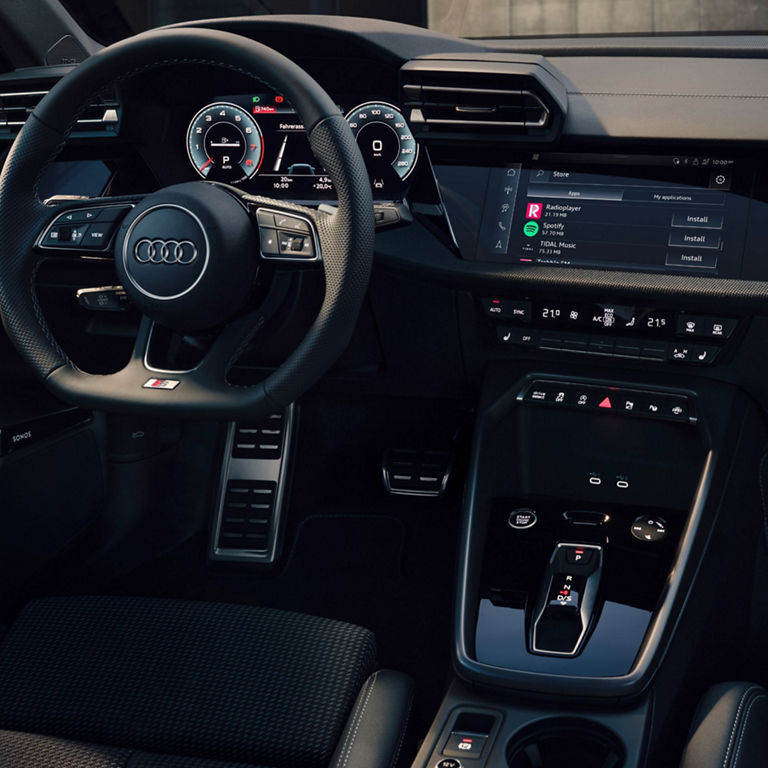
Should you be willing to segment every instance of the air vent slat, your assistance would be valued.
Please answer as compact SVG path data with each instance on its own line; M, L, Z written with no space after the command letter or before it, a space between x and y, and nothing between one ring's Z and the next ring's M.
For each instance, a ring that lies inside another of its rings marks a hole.
M427 122L432 125L461 126L478 126L478 120L462 119L431 119ZM483 120L481 125L491 127L521 127L528 124L524 121L510 121L488 120Z
M82 111L76 122L72 135L76 137L80 135L96 136L100 135L109 136L117 135L120 119L121 105L114 91L97 95ZM23 90L12 91L5 88L0 94L0 139L13 139L18 133L28 117L49 90L28 88Z
M521 96L523 92L518 90L480 88L457 87L439 86L431 86L425 85L421 87L422 93L440 92L441 93L474 94L493 96Z

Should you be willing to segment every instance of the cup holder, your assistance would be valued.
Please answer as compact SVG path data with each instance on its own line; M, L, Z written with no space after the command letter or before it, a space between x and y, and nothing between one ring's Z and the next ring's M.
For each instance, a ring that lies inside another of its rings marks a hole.
M588 719L576 718L548 718L523 728L514 735L507 746L506 757L509 768L587 768L620 768L624 765L626 755L622 742L612 731Z

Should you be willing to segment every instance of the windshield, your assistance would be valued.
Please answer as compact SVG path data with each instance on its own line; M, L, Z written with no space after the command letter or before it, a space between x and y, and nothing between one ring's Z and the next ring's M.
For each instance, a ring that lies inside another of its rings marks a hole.
M63 0L63 4L90 35L101 42L107 44L141 31L167 24L208 18L289 13L363 16L418 25L456 36L471 38L505 38L547 36L693 34L739 32L765 32L768 27L768 3L750 0Z
M768 27L768 3L751 0L428 0L428 19L430 28L461 37L488 37L573 36L611 34L628 35L685 33L764 32Z

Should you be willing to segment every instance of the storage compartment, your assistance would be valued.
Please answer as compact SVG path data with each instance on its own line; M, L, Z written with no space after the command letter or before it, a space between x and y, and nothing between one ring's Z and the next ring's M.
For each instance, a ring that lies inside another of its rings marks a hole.
M620 768L625 765L626 751L619 737L609 729L593 721L580 718L549 718L537 722L518 731L508 743L506 755L509 768L562 768L567 765L576 768Z

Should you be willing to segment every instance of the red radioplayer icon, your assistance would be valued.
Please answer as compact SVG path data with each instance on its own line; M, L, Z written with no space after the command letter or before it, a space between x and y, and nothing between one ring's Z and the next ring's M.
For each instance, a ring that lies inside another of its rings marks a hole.
M542 215L543 205L542 203L534 203L532 202L527 204L526 211L526 218L531 219L540 219Z

